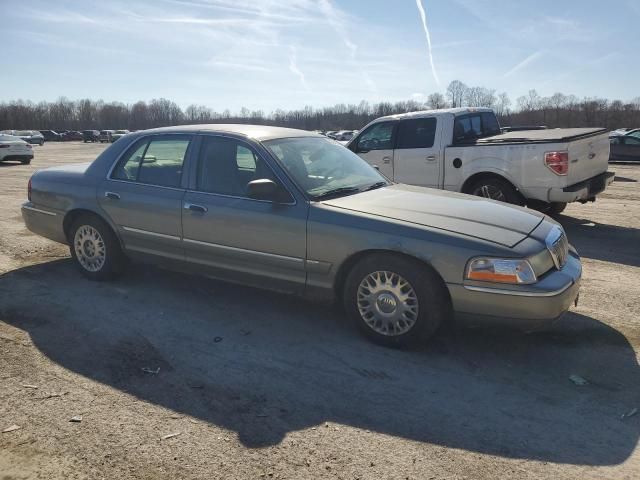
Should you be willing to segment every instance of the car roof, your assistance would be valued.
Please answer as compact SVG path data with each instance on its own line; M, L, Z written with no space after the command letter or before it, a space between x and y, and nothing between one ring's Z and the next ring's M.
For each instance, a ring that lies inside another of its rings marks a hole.
M458 116L472 113L483 112L493 112L492 108L480 107L462 107L460 108L452 108L432 110L426 110L386 116L377 119L374 121L391 120L398 120L410 118L418 118L435 116L450 115Z
M316 133L303 130L263 125L235 124L204 124L200 125L188 125L168 127L164 127L148 130L140 131L136 133L184 133L188 132L197 133L205 132L218 133L229 133L246 137L261 141L280 138L303 137L314 137L325 138L321 135Z

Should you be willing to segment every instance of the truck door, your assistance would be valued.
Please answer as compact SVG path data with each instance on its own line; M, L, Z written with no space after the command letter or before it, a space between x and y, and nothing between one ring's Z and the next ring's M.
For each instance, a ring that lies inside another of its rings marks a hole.
M388 178L394 181L394 161L393 156L397 122L395 121L387 121L373 124L362 132L350 147L353 151L370 164L377 168L380 172Z
M441 123L434 117L420 118L401 120L398 126L398 137L394 153L394 181L409 184L435 188L440 188L441 157L440 138Z

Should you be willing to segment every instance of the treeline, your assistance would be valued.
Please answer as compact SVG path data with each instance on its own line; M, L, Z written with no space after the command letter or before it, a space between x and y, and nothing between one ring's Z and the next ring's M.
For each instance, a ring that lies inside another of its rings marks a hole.
M579 99L575 96L557 93L549 97L542 97L534 90L517 99L514 108L508 94L481 87L470 87L459 81L453 81L447 88L445 93L433 93L423 98L393 103L383 102L373 104L363 101L358 104L338 104L332 107L318 108L307 107L297 110L278 110L268 113L244 108L235 113L225 110L220 112L202 105L191 105L183 109L173 101L162 98L128 104L87 99L73 100L63 97L54 102L35 103L21 100L0 103L0 129L50 129L54 130L121 129L138 130L170 125L208 123L241 123L266 124L311 130L358 129L377 117L420 110L464 106L494 108L501 120L502 125L546 125L550 127L600 126L612 129L623 127L640 126L640 97L628 102L596 98Z

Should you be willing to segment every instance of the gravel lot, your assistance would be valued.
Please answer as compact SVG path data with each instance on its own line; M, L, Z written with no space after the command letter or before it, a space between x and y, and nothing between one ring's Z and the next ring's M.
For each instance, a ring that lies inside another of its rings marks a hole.
M577 478L640 479L640 414L622 417L640 406L640 166L611 166L618 174L610 189L594 204L569 206L560 220L585 261L580 304L550 331L532 334L451 326L421 350L397 351L374 346L358 335L338 310L291 297L140 266L115 283L89 283L74 270L65 247L31 235L22 224L19 206L25 199L28 176L40 167L92 160L105 146L79 143L38 146L31 166L0 163L0 431L15 424L21 429L0 434L0 479L150 478L287 478L402 479ZM588 380L582 387L569 380L572 374Z

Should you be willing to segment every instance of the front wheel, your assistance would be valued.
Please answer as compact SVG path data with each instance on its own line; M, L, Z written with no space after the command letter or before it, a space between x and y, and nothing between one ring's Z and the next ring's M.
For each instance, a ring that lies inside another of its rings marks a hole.
M125 258L117 238L109 226L102 220L94 216L82 216L74 222L70 230L70 252L77 266L84 276L92 280L109 280L121 274L124 268Z
M524 204L522 196L519 193L509 182L500 178L492 177L487 177L474 183L469 190L469 194L521 206Z
M424 342L436 332L441 323L451 315L449 295L441 279L429 267L401 256L390 254L376 254L364 258L351 271L346 279L343 298L345 309L361 331L374 342L387 346L398 347Z

